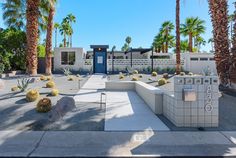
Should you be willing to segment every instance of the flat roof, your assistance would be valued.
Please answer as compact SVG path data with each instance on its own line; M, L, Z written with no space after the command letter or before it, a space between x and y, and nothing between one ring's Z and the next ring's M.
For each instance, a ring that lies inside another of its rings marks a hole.
M94 49L98 48L107 49L109 48L109 45L90 45L90 48Z

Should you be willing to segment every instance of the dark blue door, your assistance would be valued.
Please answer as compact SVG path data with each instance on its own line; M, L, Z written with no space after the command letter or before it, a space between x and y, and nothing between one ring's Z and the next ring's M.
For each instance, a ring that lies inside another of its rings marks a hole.
M107 65L106 60L107 62L106 57L106 53L104 52L95 52L95 62L94 60L95 68L95 73L106 73L106 63Z

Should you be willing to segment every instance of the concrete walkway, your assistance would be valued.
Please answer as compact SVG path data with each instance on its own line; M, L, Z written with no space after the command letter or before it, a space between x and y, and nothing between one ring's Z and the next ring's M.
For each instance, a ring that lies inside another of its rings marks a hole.
M105 113L105 131L141 131L149 129L159 131L169 131L168 127L152 112L146 104L136 93L131 91L127 92L106 92L107 97ZM78 93L74 98L76 102L83 103L100 103L101 92L105 92L105 83L107 80L107 76L100 74L92 75L91 77L84 85Z
M0 131L0 157L58 157L101 156L99 157L108 156L117 156L115 157L124 156L236 156L236 132L155 132L151 131L137 132L71 132L53 132L47 131L43 132L31 132L9 131Z

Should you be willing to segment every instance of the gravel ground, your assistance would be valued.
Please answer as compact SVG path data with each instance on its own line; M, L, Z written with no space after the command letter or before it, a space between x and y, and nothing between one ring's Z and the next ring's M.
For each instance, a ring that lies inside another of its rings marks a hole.
M17 78L12 79L4 79L5 87L4 89L0 91L0 130L65 130L69 129L73 130L77 130L76 126L73 128L68 124L66 125L62 124L63 120L65 122L69 120L68 118L58 121L63 125L59 127L58 123L52 124L47 127L43 125L48 125L48 114L37 113L35 109L37 102L30 102L32 103L27 102L25 98L26 92L18 93L11 92L11 88L17 85ZM47 97L51 99L53 105L55 105L60 98L65 97L73 97L79 91L79 87L78 80L72 81L68 81L68 77L61 75L53 75L53 79L56 84L56 88L60 90L60 95L55 97L50 96L51 89L45 88L47 81L37 81L34 83L29 85L28 89L38 89L40 93L40 98ZM86 108L82 105L76 105L78 110L79 108L81 113L86 113ZM81 87L86 82L89 76L82 76ZM73 114L68 114L71 120ZM89 108L88 106L87 109L93 107L92 104ZM93 114L88 113L88 116ZM80 119L80 118L77 114L77 118ZM85 118L83 115L82 120ZM36 79L40 79L37 76ZM94 109L95 111L98 109ZM90 112L93 113L94 111Z

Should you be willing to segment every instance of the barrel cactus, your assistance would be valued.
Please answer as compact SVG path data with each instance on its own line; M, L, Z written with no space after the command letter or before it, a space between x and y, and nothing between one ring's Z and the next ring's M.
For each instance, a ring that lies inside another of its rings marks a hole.
M40 78L41 81L44 81L48 78L46 76L42 75Z
M132 80L133 81L137 81L140 80L136 77L133 77Z
M153 71L155 72L152 72L152 76L155 77L158 75L157 72Z
M49 81L46 85L47 88L54 88L55 87L55 83L53 81Z
M74 81L74 79L71 75L68 79L68 81Z
M20 89L16 86L17 87L12 87L11 90L13 92L19 91Z
M133 73L134 74L139 74L138 70L134 70Z
M26 97L27 101L32 102L36 101L39 97L40 96L38 90L31 90L27 92Z
M41 113L45 113L49 112L52 108L52 103L50 99L48 98L44 98L40 100L37 104L36 108L37 112Z
M158 85L161 86L166 84L167 82L168 81L164 78L162 78L158 80Z
M59 94L59 90L58 89L54 89L51 91L51 95L54 96L58 96Z

